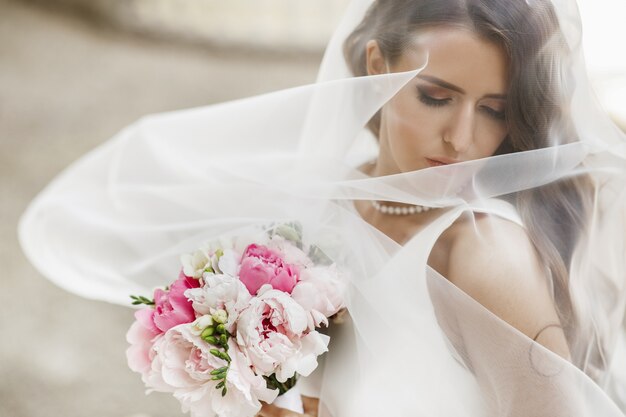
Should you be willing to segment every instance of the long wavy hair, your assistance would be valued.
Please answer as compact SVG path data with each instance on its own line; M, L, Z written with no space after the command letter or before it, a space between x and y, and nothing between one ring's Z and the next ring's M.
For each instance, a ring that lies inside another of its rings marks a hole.
M577 141L568 114L569 92L572 88L567 63L570 53L560 30L556 14L549 0L375 0L363 20L344 42L344 56L354 76L367 75L366 60L366 42L376 40L385 60L392 65L402 54L418 30L435 25L461 25L469 28L484 38L500 45L506 53L509 64L509 81L506 109L507 136L495 154L527 151ZM515 204L523 219L531 240L551 273L555 304L571 350L585 317L578 317L569 289L569 268L573 253L580 236L585 231L593 194L588 176L577 176L515 193L505 197ZM594 357L598 358L594 364L588 352L584 353L585 358L577 358L577 352L572 352L574 363L593 368L585 370L592 375L605 368L603 348L599 347ZM380 112L369 121L368 127L377 137L380 129Z

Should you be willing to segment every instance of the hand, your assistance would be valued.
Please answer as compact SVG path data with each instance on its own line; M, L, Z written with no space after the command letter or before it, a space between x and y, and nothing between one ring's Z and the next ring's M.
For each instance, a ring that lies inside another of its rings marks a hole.
M256 417L317 417L318 412L319 399L310 397L302 396L303 406L305 415L298 413L269 404L264 403L261 410Z

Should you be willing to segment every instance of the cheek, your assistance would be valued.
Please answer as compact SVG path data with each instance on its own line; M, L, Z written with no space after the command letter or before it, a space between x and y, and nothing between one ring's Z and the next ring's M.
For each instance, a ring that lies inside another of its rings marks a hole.
M492 156L501 144L508 133L505 123L488 120L482 122L479 126L476 133L476 147L478 154L475 158L480 158Z
M390 146L398 150L410 150L417 151L429 143L432 139L437 137L437 121L432 118L415 97L407 97L404 95L393 98L385 107L384 112L386 133Z

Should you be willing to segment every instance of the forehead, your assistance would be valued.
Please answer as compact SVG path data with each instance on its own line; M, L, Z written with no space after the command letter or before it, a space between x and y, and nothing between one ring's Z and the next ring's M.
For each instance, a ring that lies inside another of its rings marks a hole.
M421 74L433 76L442 79L463 89L469 94L480 96L486 94L506 94L508 82L508 62L502 46L479 35L467 28L452 26L440 26L418 30L411 43L405 50L394 66L396 71L407 71L420 67L428 56L428 64Z

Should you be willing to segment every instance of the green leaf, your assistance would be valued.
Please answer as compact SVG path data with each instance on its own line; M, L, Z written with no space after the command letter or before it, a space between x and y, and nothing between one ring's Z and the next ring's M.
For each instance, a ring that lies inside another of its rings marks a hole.
M293 242L297 242L301 241L301 235L299 235L296 229L291 226L287 224L282 224L284 225L279 225L276 229L276 234L288 240Z
M290 389L294 387L297 381L298 374L294 374L294 376L288 379L283 383L279 382L276 377L275 373L269 376L262 376L266 381L266 387L273 390L278 389L279 391L279 395L283 395L285 393Z
M136 305L145 304L145 305L154 306L155 304L154 300L141 296L130 295L130 298L133 300L132 305Z
M333 263L332 259L325 254L319 247L315 245L311 245L308 255L315 264L329 265Z

